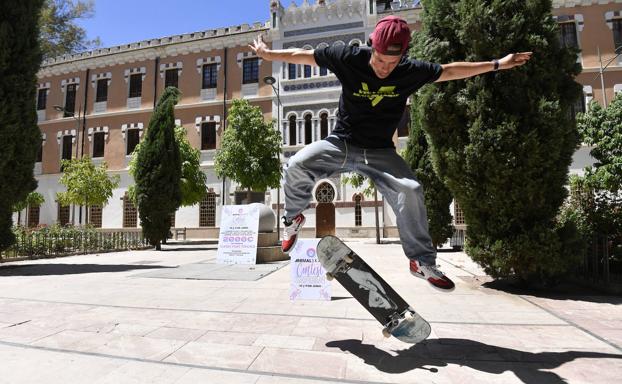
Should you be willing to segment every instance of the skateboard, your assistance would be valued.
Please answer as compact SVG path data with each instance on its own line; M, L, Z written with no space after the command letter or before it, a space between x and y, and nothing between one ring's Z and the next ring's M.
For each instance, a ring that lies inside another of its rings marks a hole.
M424 319L387 283L357 254L335 236L324 236L317 245L317 255L320 262L326 271L327 280L336 279L353 297L357 299L380 324L384 327L382 332L385 337L393 336L404 342L414 344L424 340L431 334L431 325Z

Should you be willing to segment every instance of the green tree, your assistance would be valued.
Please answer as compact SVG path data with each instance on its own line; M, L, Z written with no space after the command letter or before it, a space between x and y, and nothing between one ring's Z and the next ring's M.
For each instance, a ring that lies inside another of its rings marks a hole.
M451 192L437 175L433 167L431 156L431 149L428 143L427 137L422 129L419 114L417 97L413 95L413 102L411 108L411 121L408 141L403 156L418 180L423 185L425 204L427 209L429 230L433 245L438 248L453 234L452 220L452 216L449 209L453 198Z
M558 26L551 14L551 1L423 0L422 32L415 34L414 52L416 57L433 62L444 63L456 61L485 61L500 57L510 52L533 51L533 57L527 65L515 69L482 75L463 80L440 83L422 89L420 97L422 126L430 138L434 167L463 208L468 227L466 252L493 277L516 275L524 281L547 280L566 271L575 264L575 254L567 251L567 237L572 228L562 227L554 220L565 197L568 167L578 143L578 133L572 117L572 106L581 94L581 86L573 80L581 70L576 61L577 51L561 47Z
M578 116L577 123L583 142L593 147L589 154L596 160L594 166L585 167L585 173L583 177L575 176L572 180L571 188L580 199L571 200L571 205L582 212L591 235L596 234L609 236L612 243L622 244L622 100L622 95L617 94L609 106L603 109L599 104L594 101L590 104L588 112ZM622 262L622 245L614 250L616 257Z
M618 193L622 190L622 94L618 93L609 105L604 109L595 101L591 102L587 113L578 115L577 124L584 143L593 147L589 154L596 160L595 166L586 168L586 178L593 183L592 187L601 190Z
M180 181L182 169L179 148L175 141L175 125L174 108L179 100L181 94L176 87L167 87L160 98L151 117L144 141L136 158L137 164L135 171L136 191L136 198L141 224L145 238L159 251L161 240L165 240L170 228L170 216L179 206L181 202L181 194Z
M57 199L62 205L67 206L71 204L88 207L93 205L104 206L112 196L114 189L118 187L120 180L120 175L115 175L110 177L107 172L107 165L104 161L100 166L95 166L90 157L86 156L81 159L62 160L63 174L58 182L63 185L68 189L66 191L57 193ZM88 208L85 222L88 224Z
M247 189L249 201L251 191L265 191L269 188L275 188L279 186L281 175L280 153L281 149L281 137L279 132L273 128L274 122L266 123L260 108L256 106L251 106L247 100L235 99L227 117L228 128L224 133L221 146L215 157L215 171L219 178L227 177L238 183L241 189Z
M13 212L18 212L18 225L21 225L21 212L29 207L38 207L42 205L45 201L44 195L34 191L29 193L25 199L14 204L13 207ZM28 211L26 211L25 225L28 225Z
M92 17L94 13L94 0L85 1L59 0L44 0L40 20L41 29L40 34L41 47L44 59L52 58L60 55L75 53L99 47L101 44L99 37L88 41L85 29L79 26L76 22L78 20Z
M181 202L180 206L191 206L201 202L207 192L207 178L200 165L200 151L192 146L188 140L185 128L178 125L175 129L175 140L180 152L180 156L182 167L180 182L181 196ZM142 148L140 143L135 148L129 163L129 174L134 178L136 170L138 154ZM128 196L136 206L137 204L136 193L136 189L135 185L131 185L128 189Z
M0 154L0 250L5 249L16 241L11 229L12 225L12 208L15 203L24 200L28 194L36 189L37 185L33 172L36 156L41 144L41 133L37 125L36 109L35 105L37 74L40 66L41 56L38 38L39 32L38 21L42 0L5 0L0 3L0 140L2 147Z

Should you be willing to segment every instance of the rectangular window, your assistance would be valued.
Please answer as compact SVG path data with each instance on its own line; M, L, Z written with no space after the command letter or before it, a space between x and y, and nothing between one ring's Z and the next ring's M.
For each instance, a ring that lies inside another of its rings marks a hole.
M105 132L95 132L93 135L93 152L92 156L93 158L97 158L104 157L105 139Z
M70 208L67 204L67 206L63 206L62 207L60 203L58 203L58 216L57 220L60 225L64 226L68 224L70 219Z
M40 207L38 206L29 206L28 209L28 215L27 226L30 228L35 227L39 225L40 217Z
M319 72L320 76L325 76L329 73L328 72L327 68L323 67L320 67L320 68Z
M141 97L142 93L142 74L138 73L140 74L134 74L130 76L129 94L129 98L140 97Z
M560 23L560 39L562 47L571 48L578 48L578 44L576 28L576 24L573 20L572 22L566 22Z
M292 63L288 64L288 79L293 80L291 79L296 79L296 64L290 64Z
M622 19L613 19L612 22L614 45L616 54L618 54L622 53Z
M201 149L205 150L216 149L216 122L206 122L201 124Z
M90 207L89 219L89 223L94 227L97 228L101 228L102 226L102 207L97 205L94 205Z
M64 137L63 135L62 146L62 155L61 159L66 160L70 160L72 157L72 149L73 145L72 140L73 140L73 136L69 135L65 135Z
M127 194L123 197L123 228L137 228L137 209L131 201Z
M165 88L170 86L178 88L178 70L176 69L170 69L165 71Z
M76 84L68 84L66 87L66 95L64 111L64 117L69 117L74 116L75 112L76 90Z
M40 89L38 90L37 101L37 110L44 110L46 109L47 99L47 89Z
M43 139L42 141L41 139L40 144L37 154L36 162L42 162Z
M129 129L126 131L127 143L127 150L126 155L131 155L138 144L139 142L139 129Z
M217 63L207 64L203 65L202 84L202 89L217 88Z
M213 192L208 192L200 203L200 220L199 227L215 227L216 207L216 197L217 195Z
M103 102L107 101L108 91L108 79L101 79L97 81L96 98L95 102Z
M259 70L258 65L258 58L251 58L243 60L243 84L258 83L258 74Z
M304 77L306 78L310 78L312 75L312 70L310 65L305 65L304 68Z
M456 200L454 200L454 221L455 225L463 225L467 222L465 222L464 213L462 209Z

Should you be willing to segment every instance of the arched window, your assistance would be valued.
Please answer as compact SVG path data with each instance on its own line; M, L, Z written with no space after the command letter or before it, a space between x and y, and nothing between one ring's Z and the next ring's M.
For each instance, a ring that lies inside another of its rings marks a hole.
M289 118L289 145L293 146L297 145L296 134L297 128L296 126L297 124L295 115L291 115Z
M305 144L310 144L312 141L312 125L311 114L308 114L304 116L305 137Z
M315 192L315 197L318 203L332 203L335 198L335 190L331 184L327 182L322 182L317 188Z
M320 116L320 138L323 139L327 137L328 135L328 114L323 112Z

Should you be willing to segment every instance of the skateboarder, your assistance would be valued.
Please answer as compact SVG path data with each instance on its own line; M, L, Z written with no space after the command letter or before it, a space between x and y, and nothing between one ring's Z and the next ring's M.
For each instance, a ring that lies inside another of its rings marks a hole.
M458 62L442 65L410 59L406 56L410 40L410 30L405 20L394 16L388 16L379 21L369 38L367 46L332 46L311 50L295 49L270 50L260 34L250 47L258 56L266 60L328 68L340 80L342 88L336 125L331 134L325 139L309 144L289 160L285 175L284 191L285 195L284 233L282 244L283 251L287 253L294 247L298 234L305 222L303 211L308 206L316 180L344 172L356 172L370 178L391 206L396 216L401 242L413 275L425 279L436 288L446 291L454 290L454 283L435 266L436 250L429 235L422 187L406 163L396 152L392 138L406 106L407 98L425 84L466 78L492 71L508 69L525 64L531 58L531 52L509 54L501 59L484 62Z

